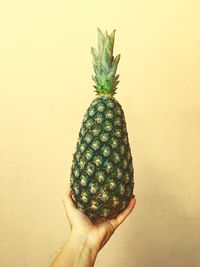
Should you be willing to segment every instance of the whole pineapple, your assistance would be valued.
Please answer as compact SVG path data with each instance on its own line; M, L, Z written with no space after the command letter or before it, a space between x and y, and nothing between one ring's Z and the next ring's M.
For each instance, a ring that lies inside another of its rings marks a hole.
M107 32L104 35L98 27L98 51L92 47L91 52L93 56L93 66L95 74L92 78L96 84L94 85L97 95L87 110L82 123L76 148L73 158L70 177L70 182L72 193L72 199L77 207L92 219L106 218L110 218L114 217L126 208L131 198L134 185L134 171L132 163L132 158L124 114L122 107L113 95L116 93L119 75L116 75L117 66L120 59L120 55L113 57L113 51L115 35L115 29L109 36Z

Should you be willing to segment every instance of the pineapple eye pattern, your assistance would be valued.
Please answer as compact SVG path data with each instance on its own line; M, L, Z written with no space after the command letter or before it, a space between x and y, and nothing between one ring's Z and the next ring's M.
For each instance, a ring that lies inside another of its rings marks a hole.
M87 121L88 117L87 113L84 115L83 122Z
M132 191L130 187L127 187L126 191L126 195L129 196L131 196L131 192L132 194L131 190Z
M83 202L88 202L88 193L85 191L84 190L81 194L81 198Z
M82 157L79 162L80 170L83 170L85 165L85 161L83 157Z
M92 149L88 149L85 154L85 158L86 156L87 160L90 160L91 159L93 154L93 150Z
M97 193L97 187L98 189L97 184L93 183L92 182L89 186L89 190L91 194L93 194Z
M120 162L120 157L118 153L114 153L114 162L116 163Z
M99 126L95 126L94 128L93 126L92 133L94 136L98 136L101 131L101 128Z
M87 133L84 138L84 140L87 142L85 143L90 143L92 140L92 135L89 133Z
M96 106L98 104L98 100L94 100L91 104L92 107Z
M102 112L103 112L105 108L103 104L101 102L99 105L98 103L97 110L97 111Z
M110 150L109 146L103 146L102 149L102 154L106 157L108 157L109 156L111 151Z
M90 129L92 127L93 123L93 122L90 118L88 121L87 119L85 126L86 124L86 128Z
M86 147L86 144L84 142L82 145L81 143L80 150L81 152L85 152L84 151Z
M73 176L71 172L70 179L70 183L73 184L74 184L75 180L74 175Z
M102 202L107 202L109 198L108 193L106 191L102 190L100 197Z
M85 134L86 130L83 126L80 131L80 136L83 136Z
M120 107L118 107L116 108L116 112L118 115L122 115L122 111Z
M115 120L114 124L115 122L115 126L121 126L121 119L119 117Z
M115 207L119 205L119 198L118 198L115 196L113 196L112 199L112 203L113 207Z
M121 131L118 127L115 131L115 133L114 133L116 137L119 137L117 138L121 137Z
M95 168L93 164L89 163L86 168L86 171L88 175L92 175L94 172Z
M123 162L123 168L126 169L128 165L128 163L126 159L124 159Z
M122 201L121 210L124 210L126 206L127 202L126 201Z
M89 111L89 114L91 117L95 115L96 111L95 108L91 108Z
M95 119L95 120L98 124L102 124L104 119L103 115L101 114L97 114L97 115Z
M120 184L119 189L120 194L123 195L125 192L125 188L123 184Z
M111 188L111 190L115 188L116 186L116 182L115 184L114 180L110 180L108 186L110 190Z
M76 167L74 171L74 173L75 177L79 177L80 172L79 171L78 167Z
M100 141L99 140L95 140L95 142L94 140L91 146L95 151L99 149L100 147Z
M87 177L85 175L81 175L80 179L81 177L80 182L80 183L82 186L86 186L87 182Z
M113 148L117 148L118 146L117 138L116 140L113 136L110 141L111 145Z
M120 151L121 155L124 155L125 151L125 145L122 144L120 147Z
M102 163L102 157L100 156L95 156L94 158L94 162L96 166L100 166Z
M104 182L104 181L106 177L104 173L105 172L97 172L96 177L99 182Z
M80 157L81 156L79 152L77 151L75 155L76 160L79 161Z
M125 144L128 144L128 140L126 136L124 136L123 140Z
M102 142L104 142L108 141L109 137L109 134L105 132L104 134L104 132L100 134L100 138Z
M118 179L122 178L123 173L121 169L119 168L117 168L116 175Z
M76 195L80 194L79 193L79 187L76 185L75 184L74 190Z
M111 172L113 168L113 164L107 160L106 160L104 164L104 166L106 170L107 173L110 173Z
M110 121L106 120L104 124L104 129L109 132L112 131L113 127L112 128L112 123Z
M114 107L114 103L112 101L108 100L107 103L107 107L112 108Z
M93 200L92 202L91 200L91 204L90 208L93 210L98 210L99 203L98 202Z
M124 177L125 182L126 184L129 183L130 179L129 174L127 172Z
M105 116L106 118L111 119L112 119L114 115L112 111L111 110L107 110L109 111L106 111Z

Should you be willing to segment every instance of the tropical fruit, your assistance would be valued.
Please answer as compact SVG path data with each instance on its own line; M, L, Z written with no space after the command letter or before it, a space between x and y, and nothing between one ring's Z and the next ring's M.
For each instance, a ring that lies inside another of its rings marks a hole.
M96 96L88 108L84 116L80 130L75 152L73 155L72 165L70 175L70 183L73 201L77 207L92 219L106 218L110 218L114 217L127 207L132 195L134 186L134 174L133 163L126 125L125 116L122 107L113 95L116 93L119 75L115 75L120 58L120 54L115 57L113 55L113 51L115 35L115 30L108 36L107 30L105 34L97 27L98 37L98 51L92 47L91 52L93 56L93 66L95 75L91 75L96 85L94 85Z

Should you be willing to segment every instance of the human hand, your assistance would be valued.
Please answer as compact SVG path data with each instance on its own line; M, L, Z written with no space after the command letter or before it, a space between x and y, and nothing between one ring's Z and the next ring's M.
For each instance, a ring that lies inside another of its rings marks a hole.
M69 188L68 188L66 193L66 197L63 201L67 217L69 222L73 237L79 241L77 242L82 242L90 250L95 250L97 254L98 252L107 242L118 227L126 218L131 212L136 204L136 200L133 195L129 204L125 210L120 213L117 217L110 219L102 220L98 220L94 222L91 221L88 216L83 213L83 212L76 208L71 198L71 192Z

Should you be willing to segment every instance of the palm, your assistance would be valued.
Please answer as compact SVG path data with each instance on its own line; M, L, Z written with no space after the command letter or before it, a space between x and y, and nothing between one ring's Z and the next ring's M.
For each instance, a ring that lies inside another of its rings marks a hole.
M116 228L120 225L131 212L135 205L136 201L137 200L133 197L130 202L127 208L115 218L106 220L98 220L94 222L91 221L85 214L75 207L71 198L71 196L70 192L67 192L67 198L65 202L64 201L67 216L72 230L73 231L77 233L84 238L87 236L87 238L89 241L89 246L94 246L99 250L102 248L109 239L114 232Z

